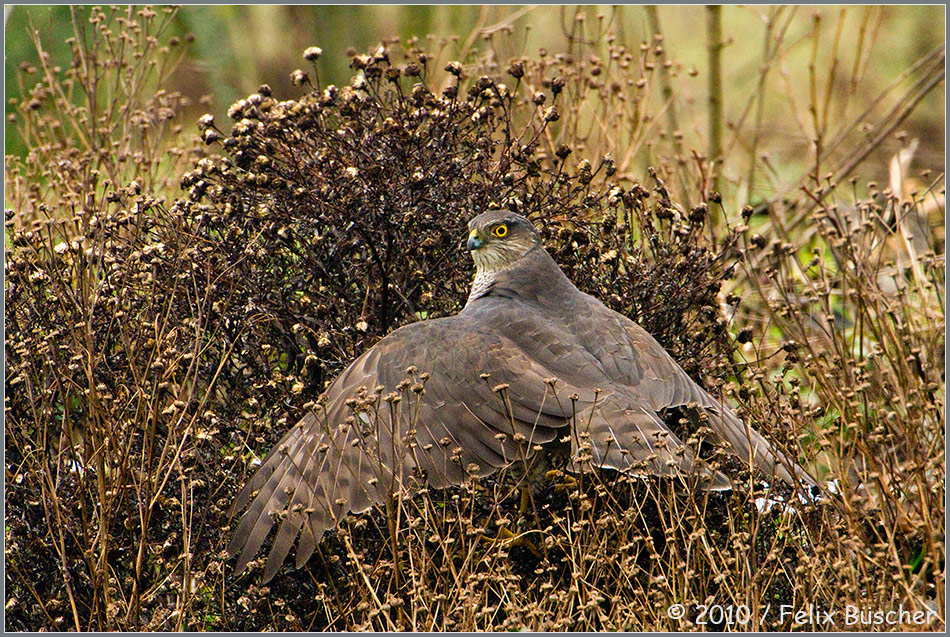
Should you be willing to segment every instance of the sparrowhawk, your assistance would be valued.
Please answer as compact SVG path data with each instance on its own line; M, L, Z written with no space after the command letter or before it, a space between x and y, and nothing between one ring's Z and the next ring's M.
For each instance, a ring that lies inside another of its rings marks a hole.
M361 512L416 484L439 488L461 484L470 475L483 476L528 457L557 438L572 437L575 469L580 470L578 450L587 450L587 465L635 473L699 476L708 488L727 488L731 483L724 474L708 468L660 419L662 409L694 403L706 412L713 439L728 442L734 452L752 466L791 483L815 481L691 379L657 341L639 325L574 287L545 249L531 221L513 212L492 210L471 219L467 244L477 269L467 304L457 316L419 321L397 329L353 361L327 389L315 408L305 415L270 452L234 503L233 512L250 504L228 545L229 554L239 554L238 572L257 554L275 524L279 526L265 566L264 581L271 579L297 540L296 561L298 568L308 560L323 535L350 512Z

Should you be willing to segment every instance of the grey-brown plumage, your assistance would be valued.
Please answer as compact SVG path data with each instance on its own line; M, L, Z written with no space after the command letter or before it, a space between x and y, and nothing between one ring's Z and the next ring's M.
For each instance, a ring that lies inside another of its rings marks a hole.
M308 561L322 535L350 512L361 512L424 480L434 489L462 483L470 473L483 476L533 453L534 449L570 432L575 453L589 433L590 466L665 475L698 473L712 489L730 486L726 476L709 470L661 421L657 412L667 407L696 403L709 413L708 425L719 440L729 442L738 456L764 472L794 484L793 473L812 485L814 481L737 418L730 409L699 387L643 328L575 288L544 249L532 224L521 215L491 210L471 220L468 245L477 268L470 298L458 316L417 322L394 331L354 361L325 391L325 402L295 425L268 455L233 505L236 511L250 503L227 550L239 555L238 572L257 554L276 522L279 526L265 568L264 581L271 579L297 540L296 566Z

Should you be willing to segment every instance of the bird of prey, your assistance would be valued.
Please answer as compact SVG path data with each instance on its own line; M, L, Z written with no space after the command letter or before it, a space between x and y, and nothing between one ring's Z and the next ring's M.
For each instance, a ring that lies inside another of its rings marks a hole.
M328 388L315 407L298 422L268 454L236 500L232 512L248 507L228 547L230 555L240 554L236 569L239 573L258 552L275 524L279 525L265 566L264 581L271 580L297 540L296 567L306 563L324 533L350 512L361 512L423 482L434 489L461 484L470 476L484 476L532 455L556 439L571 436L575 470L585 455L590 466L644 474L699 476L708 488L729 488L729 478L707 467L658 417L661 409L694 403L707 412L707 422L715 441L726 443L746 463L791 484L815 482L722 404L696 384L653 337L637 324L575 288L545 249L530 220L509 211L491 210L471 219L467 244L477 269L467 302L460 314L440 319L423 320L395 330L352 362Z

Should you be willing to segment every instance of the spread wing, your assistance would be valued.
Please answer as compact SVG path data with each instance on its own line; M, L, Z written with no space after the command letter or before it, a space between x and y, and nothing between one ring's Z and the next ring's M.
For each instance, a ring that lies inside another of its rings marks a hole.
M323 534L349 512L361 512L422 481L435 488L462 483L468 475L485 475L531 454L534 446L550 442L571 421L575 466L583 467L585 456L592 466L667 475L699 472L713 488L729 486L726 476L709 471L656 415L661 408L695 402L711 412L710 426L739 452L790 480L785 463L758 434L745 427L726 407L700 389L643 329L600 304L566 309L584 312L583 319L570 326L506 299L488 300L454 317L418 322L395 331L354 361L329 387L318 407L293 427L268 455L236 500L232 512L248 507L229 545L229 554L239 554L238 572L255 556L276 524L278 528L265 567L264 581L271 579L297 541L296 561L298 568L308 560Z
M699 472L713 479L707 486L721 488L730 486L729 479L720 473L710 474L658 416L663 409L694 403L706 411L714 440L728 442L738 457L768 476L776 476L794 486L801 480L810 485L816 484L813 478L770 444L764 437L741 421L730 408L709 394L693 381L656 340L635 322L611 310L594 298L580 292L565 279L560 302L548 307L543 321L538 319L527 306L505 298L485 299L478 309L484 321L513 339L517 348L544 365L547 371L574 387L601 388L600 402L576 418L575 431L588 434L592 465L622 470L644 469L648 472L663 475Z
M594 401L591 389L547 381L553 374L510 341L471 318L461 315L416 323L395 331L354 361L330 386L321 405L303 418L269 453L236 500L232 512L251 504L236 529L228 550L240 556L236 569L241 570L260 549L274 525L280 523L265 567L265 581L271 578L299 536L296 558L298 567L308 560L321 536L349 512L361 512L424 477L429 485L437 488L462 483L468 474L485 475L531 453L532 446L551 441L577 410Z
M580 326L579 339L587 345L604 366L607 374L630 392L633 402L654 415L665 408L695 403L709 414L708 424L716 440L728 442L738 457L768 476L774 475L792 485L797 485L800 479L810 486L816 484L813 478L769 443L763 436L741 421L729 407L708 393L695 383L666 351L647 331L631 320L611 310L592 297L583 295L590 319Z

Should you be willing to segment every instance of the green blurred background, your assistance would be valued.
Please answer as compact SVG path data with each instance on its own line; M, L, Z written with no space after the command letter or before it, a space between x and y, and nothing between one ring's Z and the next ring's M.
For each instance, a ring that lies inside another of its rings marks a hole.
M189 125L208 109L222 119L229 104L268 83L278 98L294 97L301 92L288 81L293 69L309 67L300 55L307 46L319 46L324 50L318 65L321 83L346 83L352 75L345 52L351 47L363 53L390 36L419 37L422 42L451 56L496 55L501 66L518 55L535 56L542 47L551 55L568 51L570 33L578 12L585 16L588 40L609 30L632 51L653 37L653 27L645 6L532 6L482 5L364 6L188 5L181 7L165 37L195 35L186 58L166 88L188 95L195 103L184 121ZM829 72L842 117L853 117L868 109L873 117L877 95L928 52L945 43L945 6L797 6L780 13L780 23L789 25L780 44L780 70L769 73L770 92L764 106L770 137L765 148L801 143L801 128L811 61L822 87ZM684 130L702 140L706 123L707 67L706 10L701 6L660 6L656 8L668 58L673 62L676 102ZM776 7L722 7L724 115L727 128L744 114L758 83L766 39L766 18ZM70 11L66 6L16 6L7 19L5 45L7 98L18 94L18 70L23 62L36 63L36 54L28 31L35 30L56 59L68 60L67 38L72 35ZM917 163L942 172L944 161L944 86L927 96L904 125L910 136L920 138ZM24 150L14 135L7 135L6 152L21 155ZM204 105L197 102L203 95L212 98ZM607 48L603 42L590 42L591 46ZM896 144L883 149L894 153Z

